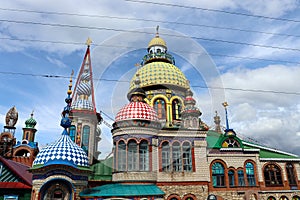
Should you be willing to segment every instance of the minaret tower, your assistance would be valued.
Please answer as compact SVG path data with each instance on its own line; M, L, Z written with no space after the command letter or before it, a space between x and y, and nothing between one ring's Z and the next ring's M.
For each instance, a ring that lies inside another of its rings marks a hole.
M23 136L22 140L25 140L29 142L34 142L35 134L37 130L36 128L35 130L35 125L37 124L36 120L33 117L33 112L32 112L30 117L29 119L25 121L25 126L27 127L23 128Z
M95 159L97 160L100 153L97 149L100 138L101 133L97 127L101 120L100 114L96 112L96 107L95 102L93 80L92 68L90 54L90 46L92 41L88 37L87 43L87 48L82 65L81 66L74 89L73 96L72 95L73 102L71 108L72 125L69 130L71 139L79 146L82 147L87 154L89 159L91 165Z

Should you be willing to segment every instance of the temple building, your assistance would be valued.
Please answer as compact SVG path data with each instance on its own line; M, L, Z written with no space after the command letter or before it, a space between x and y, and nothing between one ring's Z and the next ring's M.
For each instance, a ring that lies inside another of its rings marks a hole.
M101 132L99 128L102 119L96 108L90 52L91 40L87 41L87 49L73 89L72 74L65 102L67 106L63 108L61 123L63 128L61 136L52 144L44 148L37 154L30 151L30 147L37 147L34 140L36 122L33 118L33 113L25 123L22 142L18 143L14 137L15 125L18 115L14 107L7 114L6 125L1 136L1 151L0 167L5 165L6 174L11 174L10 182L17 180L26 192L27 198L22 196L20 192L10 188L10 194L0 193L6 199L28 199L28 191L31 191L31 200L105 200L152 200L156 199L167 200L300 200L300 156L265 146L252 141L243 140L229 124L227 115L228 103L223 103L226 118L224 129L217 111L214 117L215 127L211 128L201 119L202 113L206 111L199 108L189 81L179 67L175 65L175 58L169 53L166 41L160 37L157 27L157 32L154 38L148 43L146 55L142 59L141 65L131 79L127 94L128 103L117 112L112 125L111 134L113 145L113 152L102 160L98 159L99 152L98 147L100 140ZM13 169L15 165L14 157L35 155L33 164L26 168L18 166L18 168L29 171L32 176L24 176ZM0 180L5 180L0 172ZM7 186L0 183L1 188Z
M112 166L112 175L111 182L103 182L103 177L99 171L97 176L92 176L93 181L98 178L101 184L80 193L81 199L156 199L179 200L203 200L207 199L254 200L262 199L267 200L300 200L300 173L299 156L247 141L242 140L228 124L227 103L223 103L226 114L226 129L221 128L221 120L217 113L214 119L216 125L214 129L210 129L200 118L202 113L198 107L188 80L180 69L176 66L174 57L168 53L166 42L159 36L158 29L156 35L149 43L147 50L140 67L132 78L127 96L129 101L116 115L112 131L113 147L113 156L107 159L113 159ZM99 165L104 161L92 166L94 173Z

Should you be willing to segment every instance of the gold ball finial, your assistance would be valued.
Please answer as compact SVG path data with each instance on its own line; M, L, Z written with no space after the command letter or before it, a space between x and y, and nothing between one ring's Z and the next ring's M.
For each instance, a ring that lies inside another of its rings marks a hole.
M74 74L74 70L72 68L72 72L70 77L70 81L69 88L67 92L68 95L71 95L72 93L72 89L71 91L72 85L72 79Z
M86 45L89 47L91 45L92 41L90 38L89 36L86 42Z

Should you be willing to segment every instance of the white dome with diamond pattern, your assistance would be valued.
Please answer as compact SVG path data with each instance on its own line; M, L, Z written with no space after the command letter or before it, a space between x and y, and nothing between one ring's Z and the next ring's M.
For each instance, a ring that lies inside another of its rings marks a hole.
M86 154L83 149L74 143L69 136L69 135L63 133L60 139L56 142L42 149L38 154L36 158L33 163L33 168L34 168L51 165L66 165L71 166L76 168L81 167L89 167L89 163L88 158Z

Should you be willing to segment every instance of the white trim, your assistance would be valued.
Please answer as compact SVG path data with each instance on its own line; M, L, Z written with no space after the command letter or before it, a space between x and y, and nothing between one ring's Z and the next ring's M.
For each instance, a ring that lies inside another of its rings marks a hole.
M260 149L244 149L245 152L260 152Z
M220 151L243 151L243 149L241 148L233 148L229 147L227 148L220 148Z
M262 149L268 150L274 152L288 155L292 156L299 157L298 155L286 152L280 150L272 149L268 147L261 146L254 144L243 141L242 142L242 143L250 146Z

